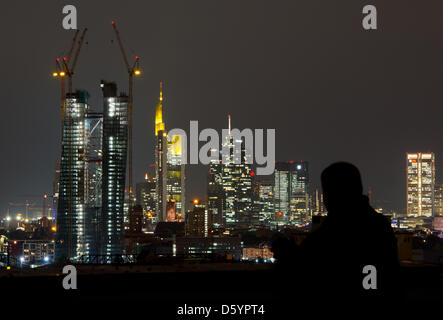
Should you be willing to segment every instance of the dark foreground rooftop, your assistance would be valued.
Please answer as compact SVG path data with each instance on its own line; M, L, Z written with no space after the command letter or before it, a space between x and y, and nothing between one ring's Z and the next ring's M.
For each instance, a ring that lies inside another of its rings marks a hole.
M51 267L43 271L25 270L20 272L2 270L0 274L0 285L5 301L27 303L41 300L54 306L65 308L82 306L90 304L97 308L103 308L109 311L127 306L152 314L161 314L164 319L175 319L178 305L265 304L269 315L277 313L288 306L288 301L297 302L298 306L304 306L308 303L323 305L332 299L314 288L298 287L294 281L281 281L272 265L233 263L218 263L190 264L175 266L78 266L78 290L64 290L62 285L63 275L60 268ZM385 303L406 305L410 302L425 302L429 305L435 304L436 309L443 298L443 267L435 265L427 265L403 264L399 275L400 281L403 285L396 296L390 298ZM302 276L294 274L294 278Z

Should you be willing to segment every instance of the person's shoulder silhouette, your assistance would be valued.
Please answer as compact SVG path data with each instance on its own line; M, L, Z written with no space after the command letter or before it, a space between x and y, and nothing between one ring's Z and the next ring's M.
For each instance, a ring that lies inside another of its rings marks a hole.
M344 162L339 162L331 165L322 172L321 177L324 204L327 210L327 217L317 230L311 233L300 246L300 260L304 272L311 277L310 283L322 288L334 290L336 287L353 293L362 291L363 268L368 265L374 266L377 271L378 289L387 289L398 265L396 240L388 219L381 214L376 212L369 204L369 200L363 193L363 188L359 170L352 164Z

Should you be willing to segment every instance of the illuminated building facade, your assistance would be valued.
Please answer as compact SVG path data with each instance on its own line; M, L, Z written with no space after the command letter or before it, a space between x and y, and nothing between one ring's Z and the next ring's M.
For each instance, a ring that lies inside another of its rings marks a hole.
M260 244L253 246L247 246L243 247L242 252L242 260L252 260L261 259L265 261L273 261L274 257L274 255L271 249L271 245L266 243L260 243Z
M269 179L264 180L257 180L256 185L257 191L257 200L258 220L261 225L272 225L275 213L274 204L274 181ZM273 177L272 175L269 177Z
M145 175L145 181L136 184L136 203L141 206L142 206L144 215L144 224L151 223L154 215L155 217L156 207L156 200L157 196L156 191L156 183L154 178L149 176L147 172Z
M182 162L182 152L181 148L182 144L182 137L179 135L173 135L171 140L167 139L167 149L166 188L167 195L174 200L175 206L175 212L176 218L180 220L184 218L185 202L185 166Z
M222 181L225 197L225 201L223 219L226 225L232 227L236 226L243 227L247 227L253 223L251 215L253 211L252 200L252 171L251 164L247 163L247 154L243 140L235 140L229 128L229 133L222 145L223 149L230 151L223 155L223 162L221 166L221 173ZM235 154L234 150L236 144L240 144L240 163L235 163ZM229 127L231 129L230 120L229 116Z
M102 203L102 156L103 118L102 114L89 111L86 116L85 123L85 178L85 242L84 255L95 255L100 253L100 219Z
M312 199L311 204L312 211L313 215L322 215L326 214L326 209L323 202L323 196L322 192L317 189L315 189Z
M228 260L240 261L242 254L242 243L240 237L176 237L176 254L177 256L205 258L222 258Z
M54 243L49 241L39 240L23 240L23 254L21 255L20 262L27 265L42 265L47 264L54 263L54 254L55 252Z
M433 214L435 177L435 157L434 153L406 153L407 179L407 216L424 216L431 217Z
M222 170L221 162L218 158L217 160L212 159L209 166L209 170L207 180L207 205L208 213L211 217L212 222L217 225L222 225L225 223L223 218L223 214L225 206L225 196L223 187Z
M62 152L60 170L59 191L56 242L56 248L55 257L56 261L62 257L75 259L81 256L84 252L84 229L85 203L84 199L85 175L85 120L88 107L87 100L88 96L86 92L79 92L67 96L62 135Z
M195 199L193 203L195 207L186 214L185 227L185 235L192 237L207 237L209 232L210 227L212 226L212 221L209 219L211 218L209 214L205 204L200 202L201 201Z
M443 184L441 183L437 183L439 184L435 184L434 191L434 216L443 216Z
M175 222L178 220L177 213L176 203L175 199L171 195L169 199L168 199L166 211L166 222Z
M166 180L167 145L167 134L165 130L165 125L163 121L162 110L163 104L162 83L160 83L160 93L159 100L156 106L155 117L155 151L156 173L155 179L156 181L156 190L157 196L156 213L154 218L155 222L162 222L166 221L166 201L167 197Z
M300 225L306 223L310 218L309 182L308 167L308 162L298 162L290 161L288 162L277 162L275 168L274 176L275 180L274 199L275 211L280 213L283 217L280 223Z
M115 83L109 82L102 82L102 88L104 101L103 114L103 140L102 191L102 210L100 231L101 239L101 254L106 256L108 261L113 256L122 254L123 246L123 239L124 217L123 217L127 155L128 139L128 97L123 95L117 96L117 87Z
M157 207L156 210L156 222L162 222L167 221L167 211L168 201L171 196L175 200L176 216L178 220L184 219L185 203L185 166L182 162L182 137L179 135L173 135L169 141L163 120L163 90L161 81L160 86L160 91L159 102L157 103L155 115L155 134L156 142L155 146L156 170Z

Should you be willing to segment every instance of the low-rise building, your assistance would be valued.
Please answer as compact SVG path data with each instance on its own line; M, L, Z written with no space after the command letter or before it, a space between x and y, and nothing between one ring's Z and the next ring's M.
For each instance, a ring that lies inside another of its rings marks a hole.
M224 258L228 260L240 260L242 255L242 246L240 237L177 237L175 244L176 255L179 256L201 258Z

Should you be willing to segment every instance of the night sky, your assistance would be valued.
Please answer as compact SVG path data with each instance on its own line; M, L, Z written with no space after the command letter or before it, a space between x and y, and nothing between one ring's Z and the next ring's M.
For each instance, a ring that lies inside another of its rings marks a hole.
M55 57L66 55L74 32L62 29L62 6L74 4L78 11L78 27L89 29L73 81L73 87L89 90L91 107L102 110L100 79L116 81L120 90L127 91L127 75L110 22L115 19L131 61L135 55L141 56L143 76L135 80L134 121L134 181L141 181L147 166L154 161L154 108L157 101L159 81L164 80L166 129L181 128L189 131L189 120L198 120L201 129L209 127L219 130L227 127L227 115L231 113L233 128L276 128L277 160L304 160L310 162L312 186L318 186L320 171L332 161L347 160L361 168L365 187L372 187L374 199L386 201L386 208L405 210L405 152L436 152L437 179L441 178L443 146L441 142L443 110L443 6L442 0L414 1L355 1L234 0L80 1L3 1L1 5L0 96L1 109L0 214L6 213L8 201L23 202L27 199L40 205L42 199L31 197L52 192L55 165L60 156L60 83L50 75L55 69ZM206 167L188 166L187 197L204 197L206 190ZM365 4L377 5L378 13L378 31L366 31L361 27L362 9Z

